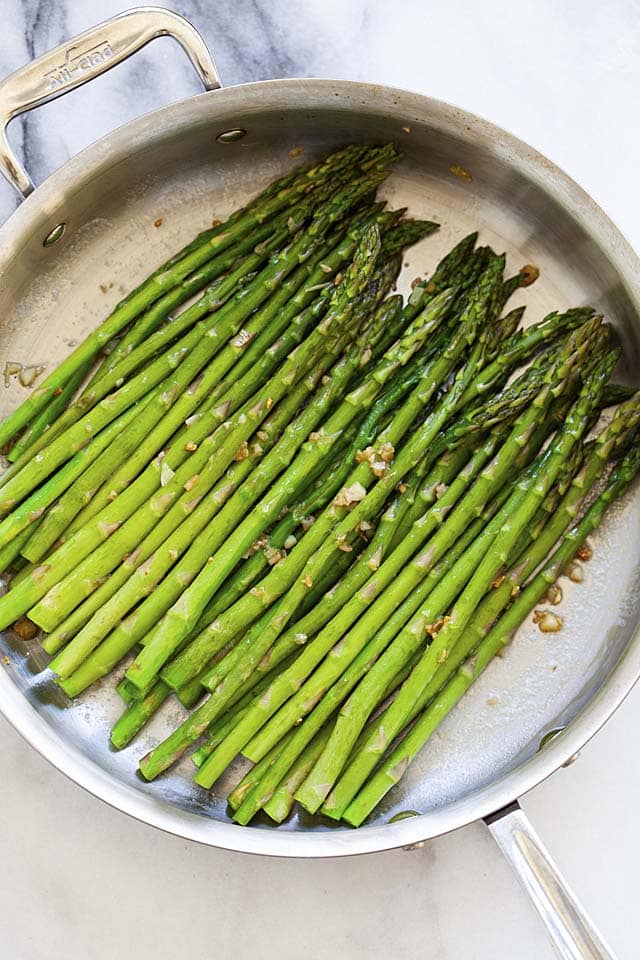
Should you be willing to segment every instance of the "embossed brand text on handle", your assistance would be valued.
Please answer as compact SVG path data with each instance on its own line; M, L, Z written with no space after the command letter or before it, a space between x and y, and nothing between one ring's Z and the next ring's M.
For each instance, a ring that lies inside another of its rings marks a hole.
M66 52L64 62L58 66L46 72L44 76L49 91L56 90L77 79L78 75L88 71L112 58L114 54L108 41L104 40L96 43L88 50L81 50L77 47L71 47Z

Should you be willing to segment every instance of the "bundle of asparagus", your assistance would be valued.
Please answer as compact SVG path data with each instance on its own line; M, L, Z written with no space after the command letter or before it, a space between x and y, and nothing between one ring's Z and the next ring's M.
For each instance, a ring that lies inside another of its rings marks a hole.
M393 290L403 249L437 228L376 203L375 192L399 153L390 147L349 147L274 184L248 206L197 238L135 290L0 427L11 463L0 478L0 570L7 572L7 591L0 599L0 630L24 618L44 631L42 642L58 685L72 698L125 663L117 687L126 707L112 731L112 744L123 749L172 696L194 711L140 762L141 775L152 781L198 741L195 782L209 789L240 753L255 763L228 798L236 822L247 825L261 809L276 823L286 819L296 799L308 810L359 826L398 780L434 730L513 634L634 477L640 461L638 397L608 383L619 354L608 325L588 307L553 314L521 330L522 307L506 310L521 277L504 278L505 260L470 236L462 240L404 302ZM616 411L602 427L599 413L615 403Z

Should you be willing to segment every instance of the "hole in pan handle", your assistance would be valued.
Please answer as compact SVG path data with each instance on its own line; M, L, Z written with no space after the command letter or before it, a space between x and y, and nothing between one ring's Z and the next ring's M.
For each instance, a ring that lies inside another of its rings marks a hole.
M516 801L503 809L485 818L485 822L506 859L514 870L542 920L558 956L564 960L615 960L615 956L593 925L553 862L548 852Z
M214 90L221 86L215 64L201 35L185 18L168 10L152 6L134 8L93 27L14 72L0 84L0 171L23 198L35 189L31 179L10 148L6 136L6 128L13 118L60 96L95 78L135 53L156 37L171 36L184 49L206 90Z

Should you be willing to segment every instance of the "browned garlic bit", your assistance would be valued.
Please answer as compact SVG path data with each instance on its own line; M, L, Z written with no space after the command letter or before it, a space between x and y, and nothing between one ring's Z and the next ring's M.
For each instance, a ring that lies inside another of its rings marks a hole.
M348 487L343 487L338 493L334 499L335 506L342 506L347 507L364 499L366 495L366 489L358 482L357 482Z
M562 618L553 612L548 610L535 610L533 617L533 621L538 625L540 630L545 633L551 633L560 631L563 626Z
M243 442L236 453L234 459L235 461L239 462L243 461L247 459L249 455L249 449L247 441L243 441Z
M456 176L467 181L468 182L472 182L473 178L470 172L465 169L456 163L452 163L449 168L450 172Z
M355 455L355 459L357 463L366 462L372 463L375 459L376 456L374 448L369 446L362 450L358 450Z
M304 147L296 146L291 149L288 154L291 159L294 159L300 156L304 153Z
M14 630L22 640L31 640L38 634L38 627L31 621L25 617L17 621L13 626Z
M557 584L550 585L545 594L544 599L548 602L554 605L558 605L563 600L563 592L561 586Z
M591 547L587 543L583 543L578 549L576 553L576 557L581 560L587 562L592 559L593 551Z
M189 492L195 486L198 481L200 476L199 474L195 474L184 483L183 487L185 491Z
M39 377L44 372L45 367L41 365L36 366L29 366L21 369L18 374L19 381L23 387L31 387L38 376Z
M388 442L383 442L378 449L378 458L386 463L390 463L394 460L395 450L392 444Z
M582 583L584 579L584 572L582 567L579 563L574 561L566 568L565 573L572 582L577 583Z
M446 615L441 617L433 623L426 626L424 631L433 638L446 624L450 622L451 617Z
M7 389L10 385L10 377L17 375L22 369L22 365L15 362L11 362L7 361L5 365L3 373L4 380L4 384Z
M281 550L268 546L266 546L264 550L264 555L267 562L270 566L277 564L285 555Z
M496 696L492 696L487 699L487 705L492 706L496 706L499 702L499 698Z
M520 287L527 287L533 284L538 279L540 270L534 265L530 264L526 264L519 270L520 278Z

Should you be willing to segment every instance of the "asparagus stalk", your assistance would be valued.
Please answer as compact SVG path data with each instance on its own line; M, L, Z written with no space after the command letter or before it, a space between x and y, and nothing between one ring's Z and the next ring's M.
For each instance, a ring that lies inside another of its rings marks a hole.
M265 459L260 469L254 472L243 488L243 499L248 498L250 486L255 489L254 500L261 493L274 475L283 468L281 448L286 450L286 456L291 460L296 448L292 441L293 437L299 435L298 445L337 396L357 364L361 349L357 344L354 349L349 350L343 360L339 361L333 374L308 407L286 432L282 440ZM224 541L227 531L220 514L214 528L210 530L204 543L194 543L181 562L175 567L170 580L164 581L162 590L156 590L144 606L154 611L158 605L165 602L164 597L168 594L170 603L184 588L184 576L182 572L191 569L194 573L204 563L209 552L215 545L211 538L215 536L218 544ZM139 607L136 616L138 629L140 618L144 615ZM144 659L148 645L137 658L137 663ZM321 366L315 372L314 378L323 371Z
M290 234L302 226L308 211L308 205L301 205L289 214L289 210L244 243L249 253L235 266L235 253L229 265L235 268L209 286L199 299L158 331L150 333L135 350L129 350L117 361L112 357L103 364L97 374L74 403L65 407L63 412L40 442L33 444L29 459L76 421L99 401L123 384L129 376L163 351L189 349L194 337L192 329L196 322L219 309L235 293L239 291L255 277L256 270L290 238ZM181 300L185 300L190 295L178 288L156 302L151 310L155 315L166 299L174 302L177 294L182 292ZM198 273L196 292L201 288L202 271ZM210 272L217 259L206 265L205 272ZM15 465L20 468L22 461Z
M151 476L142 476L139 483L134 484L90 523L75 533L71 539L52 555L39 571L40 579L29 577L11 592L12 599L7 603L7 597L0 601L0 608L5 604L11 609L5 614L15 620L14 609L26 602L27 607L46 593L48 589L77 564L102 540L113 534L135 507L143 504L149 494L149 488L157 488L161 474L160 463L158 460L150 469ZM179 484L186 482L197 469L195 463L201 464L206 461L208 450L207 443L202 443L201 447L175 475L172 491L177 492ZM156 500L162 501L167 509L171 502L170 483ZM282 266L281 270L289 269ZM0 611L0 621L3 615ZM14 479L19 480L21 475Z
M242 480L247 484L252 465L243 460L236 472L237 478L225 477L187 514L192 499L185 495L178 504L184 503L186 518L180 522L180 515L173 522L174 532L165 538L157 529L152 530L147 547L143 541L134 561L127 561L125 571L117 580L123 584L100 609L51 666L62 678L68 677L132 606L155 589L148 602L137 608L132 621L118 628L119 643L126 638L129 647L141 639L157 617L156 611L159 600L158 586L163 576L191 546L191 558L197 552L205 563L213 542L212 537L221 537L221 531L210 526L211 522ZM179 595L188 574L176 571L172 576L170 589L165 581L163 593L170 598L161 600L166 606ZM315 369L311 384L304 382L306 390L310 390L328 364L332 353L326 353L323 362ZM197 572L196 563L191 559L191 571ZM200 533L204 535L201 543L196 539ZM345 363L346 377L351 373ZM330 386L335 389L337 377ZM197 483L192 492L197 496ZM300 406L297 395L295 409ZM268 484L268 474L262 481ZM146 563L139 562L147 556ZM243 469L243 463L250 469Z
M331 556L362 521L367 521L376 514L397 482L421 459L429 441L449 415L449 403L435 424L432 418L416 434L407 446L409 454L404 450L365 498L357 505L336 530L336 537L329 535L336 523L345 512L345 508L336 502L316 521L309 537L305 539L305 550L292 551L280 570L279 580L288 592L276 608L269 631L261 630L258 661L285 626L287 620L304 597L305 583L314 581L331 560ZM457 335L444 353L428 365L409 402L404 404L380 439L383 443L397 443L442 381L457 364L476 328L495 278L494 270L488 273L480 292L466 310ZM172 685L181 685L202 668L209 656L205 638L183 651L172 666L163 672L164 679ZM373 482L370 465L363 462L352 474L347 488L364 489ZM373 385L369 382L346 398L349 404L370 405L372 398L366 392ZM443 313L439 306L445 291L427 308L425 316L440 319ZM311 569L306 568L296 584L291 586L303 565L309 561L311 546L319 548ZM328 433L333 432L333 424L331 420L324 430ZM389 372L393 372L395 362L391 356ZM385 372L384 362L379 372ZM254 650L252 659L258 655Z
M446 495L438 509L428 515L421 528L416 530L405 546L405 552L397 554L393 563L385 564L371 579L370 583L362 589L352 602L345 607L337 617L342 629L346 629L362 611L363 607L371 603L390 580L396 577L418 546L447 513L473 475L471 469L468 475L463 474L459 480ZM310 671L326 651L325 645L331 646L337 639L341 631L335 637L330 630L317 639L307 653L307 659L301 658L300 668L304 662ZM261 621L255 631L260 637L259 651L270 639L269 629L275 628L276 637L284 619L282 604L276 605L271 624ZM205 677L205 684L215 690L228 672L228 665L223 661ZM396 595L399 603L404 595L403 590L409 589L400 578ZM518 450L525 440L516 431L516 439L512 441L511 449ZM168 682L173 682L176 673L170 667L162 673ZM502 467L503 473L511 467L510 453L503 456ZM243 654L242 646L233 651L235 661L241 663ZM276 708L278 697L283 696L286 685L277 697L271 696L269 706ZM250 647L254 640L254 632L250 632L242 645ZM496 444L493 440L488 452L481 451L480 456L488 457ZM419 566L414 569L414 576L424 575ZM482 466L482 460L477 459L475 471ZM462 512L460 523L466 523L466 514ZM298 628L289 641L295 643ZM487 484L485 482L484 497L488 496ZM534 422L536 413L529 415ZM268 657L267 662L271 665L274 661ZM295 683L299 684L301 678L297 677ZM286 653L289 648L285 647L282 652ZM255 651L251 657L255 661ZM492 488L489 481L488 489Z
M322 738L322 750L332 729L327 722L339 705L367 672L394 637L409 615L406 602L402 607L392 615L383 626L379 628L342 676L339 683L333 685L301 723L294 725L294 735L284 744L280 739L270 746L269 750L281 745L280 755L267 773L260 778L260 791L248 798L239 815L246 824L278 786L291 768L320 734L323 730L327 732ZM482 527L482 520L477 518L450 551L416 590L421 602L450 568L473 540ZM320 754L320 749L314 756L314 765ZM302 783L301 779L296 785L296 789ZM260 759L266 754L260 751ZM309 767L304 777L311 771Z
M113 498L123 487L123 482L135 475L136 463L146 463L150 453L157 452L158 441L182 421L186 409L192 406L194 392L205 397L216 384L220 370L220 364L216 362L206 372L194 391L190 391L177 402L171 417L164 417L158 427L149 434L148 417L142 417L137 420L127 438L127 443L117 445L117 451L110 447L103 455L46 517L37 533L24 551L28 558L35 561L41 559L67 527L67 534L82 526L84 521L94 515L109 497ZM212 429L252 395L282 359L304 335L311 322L322 310L308 308L292 327L288 336L281 337L273 347L264 353L252 376L245 376L226 392L220 403L206 414L196 433L201 441L203 431ZM188 449L199 442L193 438L196 430L187 430L178 434L166 454L166 461L173 467L188 458ZM126 470L113 477L113 469L116 458L125 462ZM96 497L96 492L106 478L110 488L105 497ZM90 504L90 508L78 513L83 503ZM162 395L157 401L162 405L166 400ZM69 526L69 522L75 515L77 521Z
M24 531L30 538L34 525L38 524L38 530L46 521L46 516L41 520L46 510L74 480L90 471L93 460L117 437L128 436L127 432L133 419L139 414L140 406L133 406L93 439L90 444L79 451L62 468L18 506L12 513L0 521L0 548L12 542L16 536ZM141 404L145 404L144 398Z
M382 381L392 376L395 371L419 345L412 333L407 344L402 340L374 370L367 387L349 394L338 410L325 424L316 443L307 446L277 485L236 530L234 542L226 544L216 555L212 564L202 571L183 595L177 609L169 612L157 629L157 636L148 644L134 665L129 668L129 676L146 678L150 670L158 670L175 649L180 637L185 636L207 601L224 579L231 564L237 562L238 553L244 549L264 527L266 517L276 515L299 485L309 468L323 453L322 448L327 443L330 447L333 441L353 419L364 403L379 390ZM208 652L194 673L206 662ZM310 533L313 540L315 524Z
M79 367L76 373L70 377L65 386L58 389L45 408L34 418L11 448L8 454L8 459L12 464L17 461L26 462L28 458L25 454L59 417L68 406L91 368L91 363Z
M315 212L311 225L287 248L271 260L250 285L229 301L218 311L215 322L200 321L185 338L191 346L159 357L116 391L101 401L65 431L58 435L47 448L47 455L31 461L3 487L3 500L0 504L0 512L6 512L74 452L87 442L87 437L108 423L156 384L168 377L166 388L176 390L180 380L180 367L190 373L187 383L196 376L229 337L237 333L244 319L269 296L272 289L300 262L308 258L331 225L375 187L385 175L384 171L368 176L341 191ZM177 366L177 384L171 385L170 373Z
M343 814L344 819L355 827L360 825L395 784L399 781L409 765L432 734L494 657L510 640L513 633L547 589L560 575L580 545L599 524L609 504L625 492L640 466L640 447L636 444L614 471L605 490L592 505L581 521L571 529L551 559L519 595L481 642L473 658L463 664L422 715L412 729L392 752L378 771L352 801Z
M275 823L282 823L289 815L295 801L295 792L306 778L323 750L332 728L328 725L319 731L293 762L284 776L268 798L262 805L265 812ZM260 780L261 790L266 797L272 788L263 786L264 776ZM241 814L239 806L237 816L245 816L245 810Z
M388 725L398 725L396 732L401 728L415 701L414 691L430 681L439 663L448 656L480 602L504 564L523 529L530 520L556 479L572 449L586 428L590 413L603 386L602 377L609 377L616 354L607 354L594 373L588 378L570 412L563 428L548 450L540 457L536 472L517 484L505 508L507 514L498 530L494 532L477 565L469 570L464 594L453 606L449 617L433 639L411 678L392 705L393 719ZM404 648L419 642L434 611L431 601L403 630L342 709L323 754L297 796L307 809L317 810L325 799L336 781L371 711L373 701L389 670L397 671L398 658L406 659ZM447 607L443 605L436 615L441 616L446 613Z
M322 292L310 309L309 317L320 318L330 296L330 283L326 283L327 277L353 252L357 238L357 225L367 221L359 216L333 253L327 254L327 248L320 250L317 256L299 267L282 285L282 289L268 300L265 306L249 319L241 344L236 345L234 339L222 350L197 384L180 397L153 430L145 423L149 435L139 446L134 456L125 461L120 469L113 473L114 453L109 451L98 468L109 477L67 529L67 534L79 528L117 494L126 489L131 481L149 461L176 428L185 420L190 426L175 437L166 453L166 462L175 470L186 458L185 445L201 442L215 425L205 408L213 409L213 414L226 404L231 412L271 375L277 364L278 352L273 349L290 321L295 319L297 310L305 307L314 296L319 280L325 281ZM36 538L28 544L29 558L41 559L56 536L54 530L47 540ZM142 496L144 488L151 494L157 481L152 468L137 485ZM395 214L377 214L373 217L383 230L393 223ZM62 506L58 521L58 530L68 518ZM233 376L225 381L220 379L231 364ZM206 412L197 414L193 423L193 410L199 407Z
M163 293L181 281L214 255L228 247L274 213L290 205L292 201L306 191L310 182L329 180L339 172L361 159L363 150L357 148L334 155L299 177L287 178L284 187L276 191L269 189L263 201L258 200L232 217L227 223L202 235L196 247L190 249L186 256L174 258L169 268L161 267L144 283L125 298L103 324L89 335L73 352L30 396L19 408L6 418L0 427L0 448L8 441L37 414L41 411L55 394L79 368L94 358L105 345ZM371 151L370 158L379 163L388 162L395 158L394 148Z
M188 724L188 729L181 730L162 745L162 749L157 748L151 765L143 764L146 768L145 772L154 768L160 759L161 764L167 761L167 765L171 762L175 752L174 743L178 743L180 753L184 750L188 744L200 734L214 717L207 715L207 709L199 713L193 728ZM324 435L330 443L334 434L345 427L345 414L348 421L352 419L354 410L359 409L352 401L342 404L335 417L340 419L330 418L324 429ZM276 513L282 506L286 496L296 487L288 484L274 489L269 501L270 505L269 510ZM249 523L246 537L243 536L239 543L232 545L232 550L227 549L218 553L217 557L231 552L234 558L238 550L244 550L246 544L251 542L254 538L254 517L250 514L248 518ZM297 474L305 474L308 470L308 465L317 458L317 444L313 443L304 453L308 454L297 462ZM184 628L185 622L180 628L180 621L186 613L188 625L188 619L194 612L197 617L198 607L185 606L184 600L188 592L187 590L181 599L179 609L180 613L178 627L184 631L181 635L184 636L186 632ZM387 376L391 376L395 367L392 361L393 354L387 356L384 362L384 368ZM396 360L396 366L400 366L404 356L402 342L399 343L395 352ZM165 624L165 637L175 650L174 630L166 630L170 621ZM371 383L371 389L374 396L377 391L376 381L372 376ZM164 637L160 634L162 640L161 651L161 656L166 656L164 644ZM142 657L151 649L151 644L147 644L143 652ZM242 683L246 677L242 675L236 678L238 684ZM362 399L367 395L361 390L357 396ZM232 692L231 685L228 685L225 696ZM203 596L211 595L214 590L206 591ZM240 530L236 529L236 538L240 538ZM315 530L316 524L314 524L309 532L311 534ZM203 726L199 727L200 718L202 718ZM264 508L260 512L264 516ZM219 574L221 580L225 577ZM198 584L197 578L194 584ZM198 726L197 732L193 732ZM156 654L152 650L152 655Z
M282 750L286 749L295 734L293 730L266 756L274 758L266 769L262 768L265 758L257 763L250 772L228 797L229 804L234 810L234 821L246 825L258 811L262 807L269 816L279 822L286 818L293 805L295 792L311 770L330 734L331 724L325 724L293 763L276 789L272 788L268 781L273 781L274 775L269 768L273 768L278 761ZM381 699L381 706L405 680L413 664L413 660L391 680Z
M218 749L198 775L198 782L206 786L211 784L216 777L217 773L234 754L248 738L247 734L264 722L264 707L274 703L274 710L282 701L281 696L287 680L291 679L293 689L297 689L297 681L287 672L284 684L278 679L269 692L256 707L249 711L252 716L247 715L247 721L243 720L224 744L224 750ZM303 699L302 709L303 713L311 709L326 687L320 687L316 685L313 690L305 690L306 695ZM392 633L382 633L382 642L386 645L398 630L400 625L395 618L396 613L387 621ZM362 620L358 625L360 629L361 639L360 647L366 643L372 631ZM353 656L352 652L344 650L344 642L334 649L345 652L345 660L347 664ZM344 677L337 687L340 692L350 689ZM297 661L302 664L306 658L305 669L308 665L308 647ZM295 723L299 719L300 713L298 708L291 717L291 722ZM408 609L406 601L402 613L405 618L414 610ZM332 679L336 678L344 667L332 672ZM372 664L365 658L364 665L364 670L368 669ZM279 738L276 734L269 743L269 747ZM375 633L377 621L374 621L372 628ZM363 675L356 670L356 677ZM429 590L433 586L433 582L429 582ZM358 658L358 664L362 664L362 658ZM441 579L440 570L436 578ZM256 724L256 712L259 716ZM267 713L273 712L267 708ZM303 674L307 672L306 668Z
M57 653L91 618L113 594L115 590L126 578L125 574L114 573L107 581L96 590L59 625L43 642L44 649L51 654ZM226 582L207 607L201 619L194 629L194 636L248 590L269 565L265 548L255 553L242 564L242 569ZM286 400L278 404L261 427L259 441L263 450L267 450L280 434L284 426L299 407L307 392L307 386L303 382L294 389ZM272 551L278 551L308 511L305 499L296 511L288 513L269 535L269 545ZM329 500L335 491L328 480L324 488L324 496ZM313 472L308 479L313 483L314 477ZM255 449L252 443L249 448L252 453ZM234 473L239 467L234 465ZM337 445L338 455L341 448ZM85 668L90 670L90 663Z
M307 387L311 392L344 343L342 329L353 311L355 297L360 290L350 282L350 277L362 268L362 259L374 260L378 241L377 227L373 226L364 233L362 257L358 256L342 284L337 288L327 315L260 391L250 398L234 417L227 421L221 431L217 448L177 503L165 516L162 522L162 540L178 527L177 537L185 541L182 549L179 540L167 540L162 546L169 560L174 561L209 520L221 503L211 503L211 497L200 503L201 499L219 478L240 447L264 418L272 405L282 397L314 366L313 372L307 379ZM44 615L47 628L52 625L52 618L68 612L74 600L68 594L67 582L62 581L31 614L37 619ZM82 574L86 590L91 589L91 574L98 578L113 567L111 543L107 544L83 566ZM127 535L127 526L133 533L134 522L138 534L153 527L153 514L145 521L139 512L116 535L117 539ZM181 507L193 516L185 528L181 527ZM160 543L158 530L152 530L153 547ZM212 549L209 536L206 543L198 546L199 551ZM150 583L155 581L149 567L144 572ZM133 586L127 594L135 603L136 595ZM366 246L369 235L376 247ZM225 485L225 497L234 489ZM150 550L143 547L143 556L150 556ZM368 273L364 270L362 284L366 283ZM326 391L325 402L330 402L330 391ZM319 362L314 356L319 349L321 353ZM127 606L121 608L120 613L126 612ZM198 570L191 567L192 575Z
M245 744L243 752L256 761L281 738L289 727L314 708L336 680L337 695L341 700L354 685L347 677L359 680L363 673L363 665L368 671L373 666L368 657L363 660L368 638L374 633L374 641L369 645L379 654L442 579L444 571L442 561L421 580L414 575L414 590L390 591L381 594L375 610L371 607L346 635L341 622L339 629L334 622L304 652L293 666L279 676L265 696L241 722L200 772L197 779L202 786L210 786L238 750ZM464 577L472 557L482 556L482 548L496 530L495 520L465 553L465 565L461 561L455 572L436 593L442 603L442 592L450 602L464 583ZM310 665L319 661L324 652L328 656L307 682L302 682L309 674ZM324 704L318 722L325 720L327 704L335 703L335 691L331 692ZM376 632L385 599L389 601L385 609L386 629ZM353 612L360 597L350 603L352 615L347 619L347 623L354 621ZM449 553L448 561L459 553L459 542ZM250 735L258 730L260 734L247 744ZM330 640L341 637L340 642L331 647ZM416 649L409 649L407 656L412 656ZM263 726L270 715L272 721ZM399 660L398 669L404 664Z

